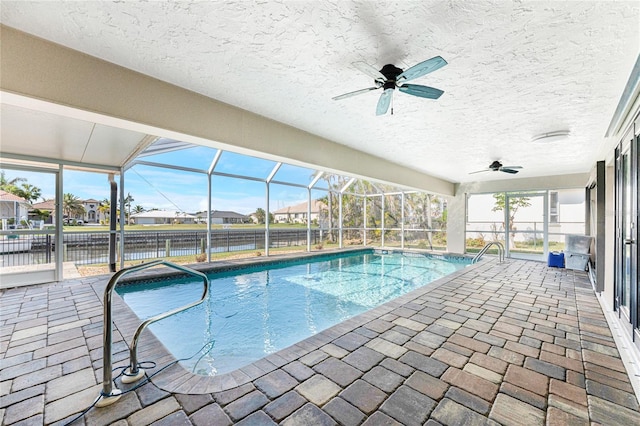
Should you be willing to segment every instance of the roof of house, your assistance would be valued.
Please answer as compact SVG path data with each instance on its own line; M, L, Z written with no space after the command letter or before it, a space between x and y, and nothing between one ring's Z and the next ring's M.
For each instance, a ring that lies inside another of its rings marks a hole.
M272 212L272 214L282 214L303 213L307 213L308 209L308 204L309 203L305 202L292 206L285 207ZM326 209L326 205L324 202L317 200L312 200L311 209L311 213L318 213L322 209Z
M143 212L130 215L133 218L156 218L185 219L183 218L195 219L195 216L185 213L177 211L153 210L151 211Z
M55 210L55 201L56 200L52 199L50 200L46 200L38 203L32 204L33 209L44 210L51 210L51 211Z
M247 218L247 216L236 212L230 211L223 211L213 210L212 213L212 217L215 218L225 218L223 217L232 218Z
M239 218L244 219L248 218L248 216L236 212L230 211L211 210L211 217L214 218ZM194 215L199 218L206 218L206 212L199 212Z
M29 203L27 200L14 194L7 192L3 190L0 190L0 201L8 201L24 203Z

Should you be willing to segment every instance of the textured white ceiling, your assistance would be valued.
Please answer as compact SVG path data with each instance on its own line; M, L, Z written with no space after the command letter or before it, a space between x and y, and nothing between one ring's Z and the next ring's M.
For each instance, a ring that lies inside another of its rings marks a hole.
M640 49L640 2L506 1L320 1L108 2L38 2L2 0L1 19L4 24L174 84L400 164L456 183L509 176L503 173L467 174L486 167L494 160L525 167L518 177L531 177L588 171L601 154L605 133ZM439 54L450 64L413 82L445 90L439 100L422 99L395 91L393 115L375 116L375 108L380 90L335 102L332 96L372 86L372 80L351 65L360 60L379 68L390 62L403 69ZM572 131L568 141L554 144L531 144L532 135L561 129Z

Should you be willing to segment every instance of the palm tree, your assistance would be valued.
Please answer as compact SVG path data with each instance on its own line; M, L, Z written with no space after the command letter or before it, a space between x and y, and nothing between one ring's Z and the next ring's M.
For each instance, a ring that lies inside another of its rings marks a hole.
M7 179L3 170L0 174L0 189L10 193L15 194L14 190L18 190L17 185L19 182L25 182L27 179L18 177L8 180Z
M80 198L70 193L65 193L63 196L63 211L65 215L70 218L75 217L79 215L84 215L85 209Z
M134 199L129 192L124 200L124 205L127 209L126 221L124 222L128 223L131 211L131 204L134 200Z
M109 224L110 214L110 201L106 198L101 201L99 205L98 210L105 218L105 222Z
M45 220L45 221L50 217L51 213L52 212L45 210L35 209L30 211L29 210L29 214L34 216L40 220Z
M22 183L21 187L15 190L14 194L17 195L31 203L35 202L40 197L42 192L41 189L35 186L28 183Z
M41 195L41 189L26 182L26 178L17 177L10 180L7 179L3 170L0 174L0 189L20 197L30 202L36 201ZM22 185L18 186L19 182Z
M133 209L133 211L135 214L144 212L146 210L140 205L136 205Z
M257 208L255 213L256 219L257 217L258 224L264 224L266 215L265 210L261 208Z

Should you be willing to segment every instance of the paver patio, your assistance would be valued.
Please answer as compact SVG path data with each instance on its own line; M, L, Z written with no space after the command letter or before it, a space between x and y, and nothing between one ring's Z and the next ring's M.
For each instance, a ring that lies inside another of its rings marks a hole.
M112 406L93 409L72 424L101 425L264 425L280 423L287 425L391 425L395 424L460 425L492 424L515 425L640 424L639 405L605 318L585 273L546 267L544 263L509 259L501 265L494 260L483 262L352 319L225 377L213 380L189 374L176 365L159 373L148 383L128 393ZM102 291L109 276L68 280L61 283L3 290L0 294L0 417L2 425L65 424L90 405L100 392L102 377ZM130 330L137 325L124 305L116 303L113 355L114 365L127 365ZM156 371L172 359L147 331L141 344L140 359L157 361ZM123 391L136 385L118 385Z

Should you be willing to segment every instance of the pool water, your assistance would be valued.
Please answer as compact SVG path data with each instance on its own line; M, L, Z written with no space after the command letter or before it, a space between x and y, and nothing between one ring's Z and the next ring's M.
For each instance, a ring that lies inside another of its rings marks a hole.
M213 342L211 352L201 353L187 361L181 361L184 367L197 374L213 375L231 372L302 340L345 320L465 267L468 263L457 260L453 261L422 255L359 253L312 259L283 264L255 266L240 270L211 273L209 297L202 304L153 324L149 327L156 336L177 359L190 357L209 342ZM164 281L134 283L118 287L117 291L136 314L143 320L149 317L189 303L201 295L202 281L187 278Z

